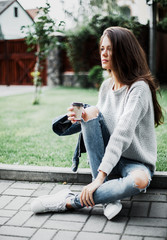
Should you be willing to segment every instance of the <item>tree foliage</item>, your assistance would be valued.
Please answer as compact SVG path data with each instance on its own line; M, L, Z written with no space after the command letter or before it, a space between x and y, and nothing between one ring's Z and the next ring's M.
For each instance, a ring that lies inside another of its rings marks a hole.
M112 14L111 13L119 11L119 8L117 4L117 0L90 0L90 5L94 7L95 7L103 12L108 15Z
M49 54L50 51L60 44L55 35L56 32L62 32L62 28L64 24L64 22L60 22L58 26L56 24L54 20L50 18L49 14L50 10L50 4L46 3L46 7L40 7L38 11L38 19L31 25L26 26L22 26L22 30L25 34L26 35L25 40L28 46L29 46L28 51L30 51L34 49L37 49L35 55L36 53L37 58L34 71L31 75L33 76L34 85L36 86L36 92L35 97L34 104L39 104L39 94L38 87L40 87L42 83L41 74L41 72L43 69L42 61L46 59L46 58Z
M98 49L98 45L100 37L105 29L108 27L113 26L120 26L125 27L132 30L136 36L139 34L141 25L137 20L135 17L127 18L126 17L115 14L110 14L112 15L103 16L99 15L95 15L88 24L72 31L72 30L66 33L67 37L67 41L66 46L67 54L74 70L77 73L81 71L89 71L90 69L89 63L88 59L91 57L89 48L87 48L89 42L93 40L94 40L94 48Z
M4 37L1 26L0 24L0 40L3 40L4 38Z
M163 32L167 32L167 13L166 16L158 22L155 24L157 24L157 28L158 30ZM158 3L161 8L166 8L167 6L167 0L154 0L154 2Z
M43 7L39 8L38 12L39 16L37 20L32 25L24 26L23 25L22 29L26 35L25 39L30 51L35 48L38 44L38 49L36 53L40 61L44 60L48 55L50 51L51 50L56 47L58 43L59 44L55 35L56 32L62 32L62 29L61 29L64 24L64 22L60 22L58 26L56 26L56 24L54 20L49 16L50 8L50 4L46 3L46 7Z
M157 27L157 29L163 32L167 32L167 15L166 17L162 19L162 20L158 22Z
M164 7L167 6L167 0L153 0L156 2L162 4L160 5Z

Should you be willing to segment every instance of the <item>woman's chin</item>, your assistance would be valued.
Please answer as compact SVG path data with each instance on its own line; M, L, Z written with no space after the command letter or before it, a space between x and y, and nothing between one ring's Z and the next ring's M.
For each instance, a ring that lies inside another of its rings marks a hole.
M104 64L102 64L102 68L106 70L108 69L106 65Z

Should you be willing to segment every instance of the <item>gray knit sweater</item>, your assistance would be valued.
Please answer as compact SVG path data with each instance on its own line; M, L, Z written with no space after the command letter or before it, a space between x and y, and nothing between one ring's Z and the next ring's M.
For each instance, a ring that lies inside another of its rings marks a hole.
M113 83L111 78L104 81L101 87L99 92L99 96L97 106L100 112L103 114L106 124L111 135L107 146L105 152L104 156L100 165L99 169L108 174L112 171L113 167L117 164L121 156L144 163L149 164L154 172L157 155L156 137L155 133L154 120L154 111L153 107L152 96L149 86L142 80L135 83L128 89L128 87L124 85L121 89L114 91L113 88L114 83Z

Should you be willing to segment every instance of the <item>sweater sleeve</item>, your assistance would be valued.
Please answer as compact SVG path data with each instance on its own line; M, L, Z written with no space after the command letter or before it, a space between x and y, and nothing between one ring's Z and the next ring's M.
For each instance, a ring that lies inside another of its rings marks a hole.
M108 144L106 148L104 156L98 170L100 170L104 172L108 175L112 170L118 162L123 152L128 149L128 148L132 142L134 135L136 127L140 122L146 113L148 109L148 92L146 88L142 86L137 86L139 87L133 87L135 88L129 90L128 97L128 98L125 104L124 110L118 121L118 122L111 136L110 137Z

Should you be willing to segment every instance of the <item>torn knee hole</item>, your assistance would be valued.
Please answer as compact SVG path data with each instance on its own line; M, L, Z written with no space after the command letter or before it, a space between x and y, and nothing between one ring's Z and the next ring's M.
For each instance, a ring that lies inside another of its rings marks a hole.
M97 107L91 106L93 107L86 108L85 111L86 115L85 113L85 117L84 121L86 121L97 118L99 114L99 111Z
M143 170L134 170L131 174L132 178L133 176L134 182L136 187L140 189L144 189L148 186L149 182L149 176L147 172Z

